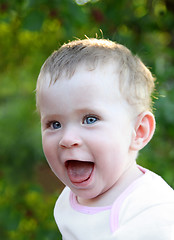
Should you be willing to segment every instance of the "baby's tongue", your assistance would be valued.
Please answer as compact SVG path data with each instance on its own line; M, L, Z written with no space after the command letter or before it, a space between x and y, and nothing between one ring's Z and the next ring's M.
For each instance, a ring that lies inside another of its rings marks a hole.
M68 175L71 181L72 182L76 183L80 183L87 180L90 176L93 170L94 166L95 165L91 162L86 162L73 160L69 160L67 163L67 169Z

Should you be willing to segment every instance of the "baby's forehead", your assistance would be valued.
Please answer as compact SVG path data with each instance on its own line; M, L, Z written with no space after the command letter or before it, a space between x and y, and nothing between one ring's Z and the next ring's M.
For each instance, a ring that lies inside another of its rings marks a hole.
M125 98L120 90L120 83L118 67L119 66L112 62L108 62L103 65L99 64L93 69L89 69L84 63L79 65L74 73L71 77L68 77L65 72L55 81L53 81L51 73L49 72L46 73L41 80L40 88L38 90L38 106L43 97L52 95L52 96L57 102L61 98L62 100L63 95L58 95L61 91L65 93L64 97L65 96L72 95L73 91L76 95L75 99L80 99L81 96L84 102L85 100L87 103L90 98L91 102L93 98L103 101L103 98L110 106L111 102L108 102L109 98L114 103L118 102L122 104L126 102ZM89 94L86 94L87 90Z
M45 84L42 84L39 101L44 99L44 103L51 102L57 104L57 103L61 104L62 103L67 106L68 103L70 103L74 106L81 106L80 109L88 109L93 106L100 106L104 104L108 109L112 106L115 106L121 103L125 102L125 101L119 90L119 83L118 85L119 80L114 73L113 66L109 65L102 68L97 68L91 71L86 70L85 66L78 69L70 79L64 76L59 79L54 83L49 84L50 79L46 79L49 81Z
M59 78L54 80L49 72L43 76L40 83L39 92L46 93L50 88L61 89L68 89L65 91L70 91L69 95L73 89L78 89L79 93L79 94L86 91L90 91L92 95L93 93L97 95L101 89L102 85L106 87L102 90L104 94L108 95L112 94L116 96L120 96L119 85L119 75L117 70L115 66L111 63L108 63L104 65L99 65L94 68L95 69L90 69L84 64L80 64L78 68L77 67L74 73L70 78L65 71Z

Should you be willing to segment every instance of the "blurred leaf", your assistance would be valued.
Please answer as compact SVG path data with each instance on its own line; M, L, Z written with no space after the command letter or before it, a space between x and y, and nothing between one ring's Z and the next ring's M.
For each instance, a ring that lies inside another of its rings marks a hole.
M41 29L45 16L45 14L43 12L39 11L31 11L23 20L22 26L24 27L22 28L32 31L37 31Z

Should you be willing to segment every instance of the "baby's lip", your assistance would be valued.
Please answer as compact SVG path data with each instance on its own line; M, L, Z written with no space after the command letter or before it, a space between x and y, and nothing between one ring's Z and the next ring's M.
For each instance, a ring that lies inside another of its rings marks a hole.
M93 171L94 167L94 163L90 161L86 161L72 160L67 160L65 163L66 169L67 167L67 171L70 181L73 183L81 183L87 181L90 177Z
M92 161L88 160L74 159L69 159L65 161L65 166L67 167L69 163L73 162L86 163L94 163Z

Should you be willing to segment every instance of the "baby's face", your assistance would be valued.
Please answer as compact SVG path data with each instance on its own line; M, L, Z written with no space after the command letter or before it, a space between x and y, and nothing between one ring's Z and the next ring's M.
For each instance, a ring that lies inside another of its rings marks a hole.
M70 79L63 78L57 81L54 85L48 86L50 84L44 83L39 94L39 100L41 117L42 133L43 149L48 162L51 168L55 174L64 184L69 186L76 195L83 199L90 199L98 196L112 188L122 176L129 167L131 163L130 154L130 149L133 127L133 117L130 110L130 107L120 94L118 86L118 79L111 64L100 69L99 67L93 71L87 71L82 65Z

